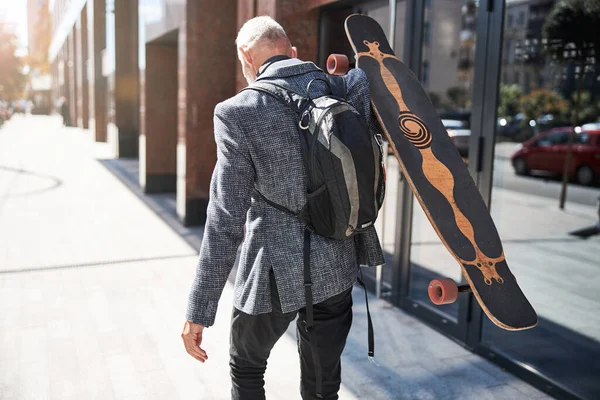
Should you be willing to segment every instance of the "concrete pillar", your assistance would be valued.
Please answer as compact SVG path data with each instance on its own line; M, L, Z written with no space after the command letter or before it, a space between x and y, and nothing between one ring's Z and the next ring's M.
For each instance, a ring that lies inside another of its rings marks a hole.
M95 141L100 142L107 142L107 84L106 79L102 74L102 52L106 47L106 0L88 0L86 7L87 11L88 31L88 62L89 100L90 128L93 129Z
M69 77L70 95L69 102L71 110L71 120L73 126L77 126L77 122L79 117L77 112L78 110L77 103L78 105L78 77L76 63L77 56L76 55L77 44L75 27L73 27L68 38L69 68Z
M177 43L172 45L154 44L146 44L146 52L145 69L140 74L142 88L140 114L141 129L139 141L139 160L140 184L146 193L176 192L176 164L178 111L177 107L178 85L178 52Z
M231 16L236 15L237 0L198 0L186 2L186 10L185 35L179 39L179 57L183 62L180 66L184 78L180 83L180 109L180 114L185 122L185 126L180 125L177 152L177 206L178 214L186 226L202 224L206 221L206 207L208 203L210 182L216 159L216 149L214 141L213 122L214 107L218 103L235 94L236 81L230 77L235 76L237 57L233 44L235 39L237 20Z
M257 2L253 1L241 0L237 0L237 19L236 34L244 23L248 20L256 16L257 14L256 10L257 6ZM241 65L238 61L236 64L236 90L238 91L247 86L247 82L243 75Z
M114 91L115 113L115 122L118 138L118 157L131 158L138 158L139 112L139 77L138 54L138 0L120 0L115 2L115 82Z
M70 88L68 87L69 77L68 66L68 62L67 43L65 42L62 47L59 53L59 62L58 66L59 70L59 96L68 98L70 95Z
M85 5L81 12L80 17L76 23L77 41L77 65L78 87L78 126L85 129L89 129L89 101L88 78L87 64L88 58L88 37L87 10Z
M69 126L76 126L77 117L76 114L76 78L74 64L74 45L73 47L74 40L71 33L66 40L66 60L65 64L66 74L66 95L69 106L70 114L70 122Z
M298 57L303 60L317 62L319 42L319 10L316 8L306 8L309 4L302 1L295 1L277 0L277 5L275 18L284 28L292 44L298 48ZM327 1L322 1L323 5Z
M58 76L58 57L56 57L52 63L51 65L52 83L52 112L56 112L56 100L59 98L58 93L58 83L59 85Z
M81 22L79 17L75 23L73 31L74 43L74 65L76 81L76 111L77 115L76 124L79 128L83 128L83 96L82 65L83 63L81 47Z

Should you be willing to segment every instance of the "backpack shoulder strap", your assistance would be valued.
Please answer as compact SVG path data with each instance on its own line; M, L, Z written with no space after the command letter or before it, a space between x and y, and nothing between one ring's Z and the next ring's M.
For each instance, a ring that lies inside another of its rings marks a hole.
M346 82L344 78L340 76L333 75L327 74L327 77L329 81L333 96L346 100L347 95L347 91Z
M289 89L274 83L266 81L259 81L253 83L240 91L253 90L261 92L271 96L283 104L289 106L294 111L299 114L303 112L310 100L307 98Z

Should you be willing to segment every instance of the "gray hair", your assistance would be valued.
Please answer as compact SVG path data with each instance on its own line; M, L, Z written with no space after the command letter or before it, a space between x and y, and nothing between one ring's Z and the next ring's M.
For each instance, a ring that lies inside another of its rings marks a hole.
M281 40L285 40L289 44L291 44L282 26L269 16L258 16L247 21L241 28L235 41L237 48L246 47L251 47L261 40L269 43L275 43Z

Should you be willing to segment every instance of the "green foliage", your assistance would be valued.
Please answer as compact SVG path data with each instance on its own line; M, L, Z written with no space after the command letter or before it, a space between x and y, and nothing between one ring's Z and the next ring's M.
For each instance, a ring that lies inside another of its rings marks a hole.
M26 76L22 72L22 60L15 55L17 47L17 37L8 28L5 23L0 23L0 100L11 101L15 100L21 97L26 81Z
M576 117L579 125L580 124L597 121L600 117L600 100L594 102L590 93L586 91L582 91L580 95L579 105L576 112L577 113ZM572 113L576 109L572 106L567 109L562 110L562 120L568 121L572 117ZM571 99L571 104L575 104L577 100L576 95L574 92Z
M498 116L514 116L520 112L520 99L522 95L522 91L520 86L515 84L511 85L500 85L500 97L498 111Z
M535 119L542 115L547 114L560 115L567 107L567 102L557 93L553 91L544 89L538 89L520 98L520 108L526 117L527 120Z

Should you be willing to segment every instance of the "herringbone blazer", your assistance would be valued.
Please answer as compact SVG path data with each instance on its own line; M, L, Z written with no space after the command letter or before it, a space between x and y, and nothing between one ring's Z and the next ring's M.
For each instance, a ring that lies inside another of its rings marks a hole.
M249 315L271 312L269 270L273 271L281 302L282 312L295 311L305 306L303 279L303 224L292 216L269 205L257 194L256 189L270 200L298 212L306 202L306 174L301 154L297 114L270 96L253 90L246 90L215 106L214 130L218 156L212 178L206 225L195 277L189 297L187 320L210 327L214 322L219 298L236 259L239 245L243 242L235 282L234 306ZM356 281L359 265L376 266L385 263L376 230L372 227L369 231L345 240L332 240L312 234L310 258L314 303L321 302L352 286ZM260 76L259 80L269 80L303 94L309 82L316 77L324 77L324 73L311 62L303 62L297 59L275 61ZM372 114L367 78L362 70L354 69L346 76L347 98L367 120L374 131L381 129ZM311 94L324 95L327 91L325 84L313 84Z

